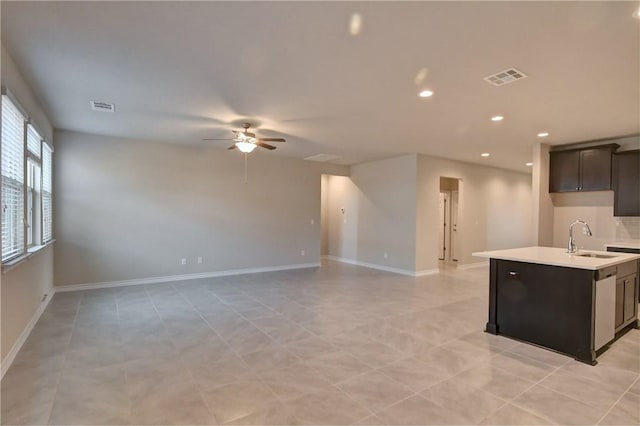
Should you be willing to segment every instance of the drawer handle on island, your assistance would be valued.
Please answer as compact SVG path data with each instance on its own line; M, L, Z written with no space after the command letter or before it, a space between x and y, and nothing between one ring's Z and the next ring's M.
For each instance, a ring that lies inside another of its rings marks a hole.
M518 277L520 274L517 272L511 271L507 274L511 277Z

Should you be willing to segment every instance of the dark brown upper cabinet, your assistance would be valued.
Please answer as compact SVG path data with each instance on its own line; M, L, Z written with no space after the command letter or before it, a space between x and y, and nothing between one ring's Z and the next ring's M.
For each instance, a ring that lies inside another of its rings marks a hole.
M640 150L618 152L613 155L613 177L614 199L614 216L640 216Z
M566 192L612 190L612 155L619 146L616 143L592 147L550 152L550 163L549 192Z

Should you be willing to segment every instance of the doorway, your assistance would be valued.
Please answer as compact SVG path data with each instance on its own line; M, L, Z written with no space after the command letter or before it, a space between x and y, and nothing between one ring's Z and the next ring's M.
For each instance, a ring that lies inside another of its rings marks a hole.
M454 178L440 177L439 208L439 229L438 242L439 246L438 255L438 259L445 263L454 263L458 261L459 232L458 225L459 195L459 180Z

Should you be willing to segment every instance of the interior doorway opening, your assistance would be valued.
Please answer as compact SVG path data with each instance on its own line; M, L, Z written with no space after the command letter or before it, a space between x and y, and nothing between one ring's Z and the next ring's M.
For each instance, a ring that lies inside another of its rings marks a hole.
M460 233L458 225L459 205L459 179L444 177L440 177L439 208L439 228L438 243L439 247L438 254L438 259L445 264L455 264L458 260Z

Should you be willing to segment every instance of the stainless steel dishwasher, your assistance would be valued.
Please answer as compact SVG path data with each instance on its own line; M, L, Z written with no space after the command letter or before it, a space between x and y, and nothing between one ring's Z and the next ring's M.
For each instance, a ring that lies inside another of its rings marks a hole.
M596 271L595 281L595 309L594 320L595 324L594 331L594 350L598 350L615 338L615 320L616 298L616 278L617 268L613 266Z

